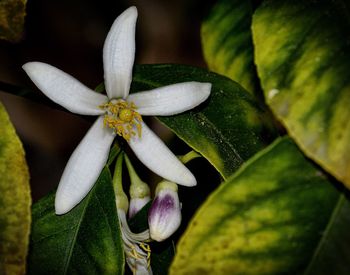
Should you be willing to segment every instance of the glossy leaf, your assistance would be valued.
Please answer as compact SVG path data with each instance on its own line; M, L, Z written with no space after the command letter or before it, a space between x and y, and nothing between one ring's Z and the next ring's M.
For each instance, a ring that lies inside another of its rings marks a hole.
M151 208L152 201L150 201L138 212L128 221L129 226L132 232L137 233L143 232L143 231L148 229L148 213L150 206Z
M303 155L289 138L282 138L257 154L247 162L209 197L196 214L179 243L174 261L171 268L171 274L302 274L308 267L310 274L315 274L309 266L310 261L314 258L314 267L320 264L320 259L336 257L339 251L343 251L343 263L336 262L348 273L327 273L330 274L349 274L350 270L348 266L350 255L348 248L348 243L340 243L344 240L348 240L349 221L343 224L335 217L344 215L340 212L345 211L345 216L349 217L349 201L344 202L343 196L329 181L325 174L307 159ZM341 235L331 234L332 231Z
M110 166L113 162L120 152L121 150L119 144L116 142L114 142L114 143L111 147L107 162L107 166Z
M157 243L155 241L151 247L152 251L151 258L151 262L152 270L154 275L162 275L167 274L167 270L168 271L172 261L175 254L175 245L173 241L169 239L165 241L160 243Z
M3 105L0 102L0 195L0 274L25 274L26 259L28 247L31 217L30 212L31 201L29 183L29 174L22 145L12 125Z
M256 11L253 18L253 35L255 47L255 59L267 102L277 117L282 121L289 133L304 152L307 155L350 188L350 119L350 54L350 42L349 5L343 1L318 0L314 1L288 1L269 0L264 2Z
M24 24L25 12L26 0L0 0L0 39L8 40L14 42L21 40Z
M334 210L330 221L325 231L324 235L317 248L309 265L304 274L311 275L330 275L328 274L346 275L350 273L349 260L350 262L350 253L349 249L350 237L349 233L350 229L350 207L349 192L346 196L342 196L339 200Z
M226 76L237 82L248 91L252 93L256 92L258 82L253 57L253 46L251 30L252 12L252 1L228 0L219 0L212 9L209 15L204 21L201 28L201 37L204 56L210 70Z
M81 203L68 213L64 215L59 216L54 213L54 193L50 194L41 200L33 206L33 222L31 238L31 247L29 261L29 274L70 274L74 273L87 274L123 274L124 270L124 254L119 226L111 177L110 172L106 166L102 172L94 187Z
M158 119L171 129L182 139L193 148L204 156L221 174L224 177L231 175L241 164L255 153L267 145L275 136L275 130L268 120L265 111L259 106L251 95L244 90L241 86L225 77L209 72L206 70L187 66L175 65L145 65L136 67L132 89L134 91L147 90L157 87L180 82L191 81L208 82L212 83L212 88L210 98L204 103L195 109L179 115L166 117L158 117Z

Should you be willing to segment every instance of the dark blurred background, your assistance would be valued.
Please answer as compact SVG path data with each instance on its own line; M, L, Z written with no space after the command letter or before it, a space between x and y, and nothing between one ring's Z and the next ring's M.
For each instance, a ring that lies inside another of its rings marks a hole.
M42 61L55 66L72 75L90 88L94 88L103 81L102 51L104 40L115 18L128 7L132 5L137 6L139 14L137 25L136 50L136 64L155 63L178 63L206 67L202 55L200 41L200 22L208 11L213 1L190 1L182 0L172 1L150 0L129 1L53 0L49 1L41 0L29 0L27 4L27 13L23 38L19 43L0 41L0 82L26 87L40 94L20 67L28 61ZM4 93L0 88L0 100L5 106L24 145L31 176L32 195L34 202L56 187L67 160L74 149L84 135L91 123L84 118L35 103ZM177 146L182 149L176 150L178 154L189 149L178 140L171 142L173 138L170 132L154 120L148 122L163 139L171 143L171 147ZM146 174L142 177L155 177Z

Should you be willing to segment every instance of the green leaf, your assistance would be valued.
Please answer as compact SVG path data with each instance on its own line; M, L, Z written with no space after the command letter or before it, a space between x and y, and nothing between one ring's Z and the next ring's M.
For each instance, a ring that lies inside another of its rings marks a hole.
M151 258L151 263L153 275L162 275L167 274L167 270L168 271L175 254L175 245L173 241L169 239L165 241L160 243L153 242L151 247L152 251Z
M350 107L350 35L349 6L346 2L338 0L292 1L267 0L257 9L253 19L253 34L257 67L267 101L275 114L282 122L290 134L306 155L313 159L325 169L350 188Z
M129 226L132 232L136 233L140 233L148 229L148 213L150 206L151 208L152 201L150 201L138 212L128 221Z
M29 261L29 274L70 274L74 273L85 274L123 274L124 270L124 253L116 208L111 176L107 166L102 172L99 178L93 188L81 203L67 214L59 216L54 213L54 193L48 195L33 206L33 222L31 240L31 247Z
M115 141L111 147L108 158L107 163L106 165L109 166L111 165L120 152L121 150L119 145L117 141Z
M349 260L350 262L350 253L349 249L350 237L349 233L350 229L350 211L349 192L346 197L342 196L339 200L323 237L319 244L319 245L313 256L313 258L304 274L330 275L328 274L346 275L350 273Z
M350 270L348 264L350 257L348 242L342 242L349 239L348 233L350 228L349 217L349 201L344 201L343 195L331 184L326 176L312 163L308 161L289 138L279 139L267 148L257 154L242 166L240 170L231 177L214 192L202 206L196 214L179 243L176 256L171 267L171 274L302 274L308 267L311 260L316 267L322 258L335 258L341 250L344 261L340 263L336 261L348 273L327 273L331 274L349 274ZM341 224L340 218L345 213L347 217L347 223ZM310 274L320 274L311 272L313 268L309 267Z
M171 129L190 146L203 155L221 174L224 177L231 175L243 162L267 145L275 136L275 131L268 118L265 112L256 102L252 96L236 83L227 78L205 70L193 67L177 65L144 65L136 67L133 80L132 91L149 90L157 87L180 82L191 81L208 82L212 83L211 96L207 101L194 110L178 115L166 117L158 117L159 120Z
M29 183L29 174L22 145L9 118L3 105L0 102L0 195L0 274L25 274L26 261L29 239L31 217L30 212L31 201Z
M214 71L230 78L237 82L248 91L255 94L258 84L256 70L253 58L253 46L251 30L252 12L252 5L251 1L230 0L221 0L213 7L209 15L204 21L201 28L201 37L204 56L209 68Z
M0 0L0 39L8 40L14 42L21 40L24 24L25 12L26 0Z

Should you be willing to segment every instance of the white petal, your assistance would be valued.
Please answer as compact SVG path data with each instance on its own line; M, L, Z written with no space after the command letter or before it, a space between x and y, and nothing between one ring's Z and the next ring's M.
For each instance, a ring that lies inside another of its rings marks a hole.
M207 99L210 95L211 83L190 82L185 82L183 83L179 83L158 88L153 90L136 93L128 96L127 100L134 103L138 107L137 111L142 115L174 115L191 109L197 106Z
M111 143L113 142L114 136L113 132L109 129L104 128L103 123L103 118L101 115L93 125L75 150L71 156L66 166L62 176L56 193L55 204L55 208L56 214L63 214L68 212L80 202L89 192L98 178L107 160Z
M196 186L196 179L192 174L178 159L157 136L148 128L146 124L142 123L142 135L140 139L137 135L131 138L129 144L135 154L143 164L155 173L164 178L170 181L186 186Z
M150 265L148 268L148 264L147 260L141 259L143 260L138 259L136 262L136 266L135 275L152 275L153 273Z
M84 115L99 115L105 113L98 106L108 101L108 98L104 95L95 92L90 89L71 76L59 69L48 64L39 62L30 62L23 65L23 68L30 78L41 91L54 102L62 106L71 112Z
M115 98L126 98L129 92L132 76L132 70L134 62L135 52L135 31L137 15L137 11L136 7L130 7L119 16L117 18L114 22L108 34L104 46L103 55L105 86L108 95L110 99Z

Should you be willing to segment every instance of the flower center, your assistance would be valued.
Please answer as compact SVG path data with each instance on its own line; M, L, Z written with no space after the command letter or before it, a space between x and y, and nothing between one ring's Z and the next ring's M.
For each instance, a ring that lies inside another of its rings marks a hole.
M116 134L123 137L125 140L130 141L130 138L137 133L140 138L141 136L141 126L142 118L140 114L134 110L138 109L133 102L128 102L122 99L115 100L114 99L98 107L106 111L106 113L104 116L104 125L114 130Z
M119 117L122 121L129 122L133 120L134 116L133 112L135 111L128 109L121 109L119 112Z

